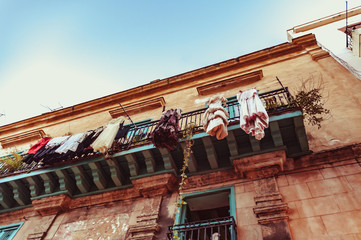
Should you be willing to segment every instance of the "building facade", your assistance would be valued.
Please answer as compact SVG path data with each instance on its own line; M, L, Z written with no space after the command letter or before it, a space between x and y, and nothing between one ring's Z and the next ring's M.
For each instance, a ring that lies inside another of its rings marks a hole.
M127 119L123 126L129 125L129 131L121 142L117 142L105 153L96 153L64 159L52 164L23 164L19 170L4 172L0 178L0 239L7 239L173 239L205 239L245 239L249 240L294 239L359 239L361 235L361 147L360 143L361 127L361 108L360 81L319 46L314 35L309 34L285 43L212 65L97 99L0 127L0 142L3 148L15 150L26 157L26 150L44 136L57 137L76 134L106 126L108 122L121 116L130 116L132 123ZM187 205L179 201L179 186L187 142L179 133L178 145L173 149L155 147L149 139L149 134L156 128L163 110L182 108L182 114L179 121L180 133L184 133L191 122L194 129L185 183L182 187L182 195ZM260 140L244 132L240 126L239 104L236 98L237 92L256 88L269 116L269 126L265 130L265 136ZM332 114L322 122L321 128L308 124L304 111L293 102L293 95L308 82L321 84L326 107ZM225 108L229 115L228 136L220 140L207 134L203 128L202 117L207 109L206 100L215 95L222 95L228 100Z

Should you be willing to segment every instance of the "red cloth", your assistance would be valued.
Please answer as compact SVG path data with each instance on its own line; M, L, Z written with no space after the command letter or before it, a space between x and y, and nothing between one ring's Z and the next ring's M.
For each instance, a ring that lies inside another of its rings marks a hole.
M28 150L28 154L34 154L45 145L46 145L46 143L52 138L50 137L45 137L43 138L37 143Z

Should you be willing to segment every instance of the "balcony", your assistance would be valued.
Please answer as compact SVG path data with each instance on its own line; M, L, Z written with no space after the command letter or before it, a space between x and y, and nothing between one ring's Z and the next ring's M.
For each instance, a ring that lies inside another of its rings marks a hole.
M237 240L237 231L236 224L233 217L224 217L220 218L181 224L168 227L167 240L173 240L176 233L180 240L186 240L190 239L195 240L211 239ZM216 235L220 238L211 238Z
M351 50L353 50L353 49L352 32L357 29L360 28L361 28L361 23L357 23L350 25L345 28L341 28L344 29L345 33L347 34L347 38L346 47Z
M259 94L259 96L265 107L267 111L270 116L275 115L279 115L287 111L296 107L291 99L291 95L287 87ZM121 145L115 146L114 150L115 152L123 150L126 150L143 145L151 144L149 139L149 135L156 127L159 120L154 121L145 123L131 127L129 132L127 138ZM186 127L189 123L193 123L195 126L195 133L204 132L202 122L202 118L207 108L200 109L182 114L180 121L180 126L181 130L179 136L182 137ZM230 116L229 121L230 125L235 125L239 123L239 104L235 96L228 99L228 100L226 109Z
M174 150L155 148L149 140L148 135L155 128L158 121L151 121L131 128L125 140L120 144L115 144L106 158L100 154L95 154L80 158L73 159L36 169L33 165L27 165L19 171L0 177L0 212L23 208L31 205L33 200L61 194L66 194L72 197L78 197L102 193L119 189L132 188L135 180L148 176L169 173L178 174L182 167L184 142L181 138L178 145ZM292 103L290 93L284 88L260 94L261 99L266 107L270 117L269 128L265 129L265 136L260 142L239 128L238 102L235 97L229 99L227 109L230 115L228 130L229 135L225 139L219 140L205 133L201 121L206 108L200 109L183 114L180 120L181 132L181 137L186 125L191 122L195 124L194 144L192 148L193 152L189 161L188 176L215 171L234 168L233 164L234 160L281 150L286 152L287 157L293 157L309 153L307 138L303 122L302 112Z

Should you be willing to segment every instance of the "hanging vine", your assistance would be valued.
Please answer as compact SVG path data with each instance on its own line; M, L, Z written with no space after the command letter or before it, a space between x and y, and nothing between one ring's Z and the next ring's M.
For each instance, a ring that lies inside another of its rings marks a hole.
M176 217L179 213L180 215L180 210L182 206L187 204L185 200L184 199L184 192L183 194L184 185L186 185L187 176L186 173L189 165L189 161L191 157L192 151L192 147L194 143L193 139L192 138L194 131L195 124L194 123L190 123L186 125L185 130L183 137L185 140L185 146L183 152L184 157L183 161L183 165L180 171L181 180L179 186L178 190L179 192L179 198L176 204L177 208L173 226L173 239L176 240L180 240L180 236L178 236L178 231L174 229L175 224L176 225L180 223L176 221Z

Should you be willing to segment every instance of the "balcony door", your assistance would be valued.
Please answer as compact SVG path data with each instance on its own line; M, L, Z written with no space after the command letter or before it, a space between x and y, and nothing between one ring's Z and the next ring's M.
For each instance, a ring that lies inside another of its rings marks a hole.
M185 196L186 205L183 205L179 212L178 221L180 224L174 228L180 231L180 238L185 240L192 239L236 239L235 214L235 208L234 191L233 187L226 187L228 188L217 189L200 192L189 194ZM217 234L219 238L216 238Z

